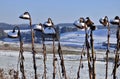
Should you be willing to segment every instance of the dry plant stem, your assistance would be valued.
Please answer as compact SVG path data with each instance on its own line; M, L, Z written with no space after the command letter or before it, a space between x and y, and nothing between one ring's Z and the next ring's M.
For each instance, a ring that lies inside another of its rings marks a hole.
M20 70L22 74L22 79L26 79L24 68L24 60L23 51L24 53L23 48L23 43L21 38L20 29L18 26L15 26L13 30L15 30L17 28L18 29L18 33L20 44L20 48L18 60L18 64L21 64L20 65ZM17 73L18 71L18 65L17 66Z
M117 40L117 48L115 56L115 64L113 70L112 74L113 72L113 79L116 79L116 72L118 67L119 57L119 53L118 52L120 48L120 34L119 36L120 32L120 26L119 24L118 29L116 34Z
M60 43L60 39L59 39L57 30L54 28L55 32L56 32L56 36L58 40L58 52L61 62L60 63L61 67L62 71L61 69L62 73L62 77L65 79L67 79L67 76L65 67L63 54L62 49Z
M83 59L82 55L84 52L84 46L85 48L84 44L83 47L82 51L80 55L81 57L80 56L80 61L77 74L77 79L81 78L80 77L80 70L82 63L82 57ZM85 36L85 38L86 38L86 37Z
M20 46L20 70L22 74L22 79L26 79L24 68L24 62L23 49L23 44L21 40L20 43L21 41Z
M115 58L115 64L113 70L113 79L118 79L116 77L117 65L117 64L119 60L119 56L118 51L116 51Z
M61 67L62 71L61 69L62 73L62 77L65 79L67 79L67 76L65 67L64 63L64 59L61 46L60 41L60 39L58 35L58 30L57 32L56 28L54 28L56 35L56 36L58 40L58 52L61 62L60 61ZM61 76L60 77L61 79Z
M80 55L81 56L79 65L77 75L77 79L81 78L80 77L80 70L82 63L82 55L84 52L84 44L83 47L82 51Z
M87 29L85 29L85 35L86 33L85 38L85 39L87 50L87 56L88 64L89 74L89 78L92 79L92 70L91 72L92 67L91 69L90 58L89 47L88 36Z
M67 79L67 76L65 67L64 63L64 59L61 47L60 42L59 40L58 43L58 51L61 62L62 75L65 79Z
M35 75L35 79L39 79L37 77L37 69L35 56L36 52L34 48L34 33L32 27L32 22L30 18L30 24L31 34L32 44L32 48L33 60L33 66Z
M95 63L96 59L95 61L96 58L95 58L94 45L93 34L93 30L91 30L90 37L91 37L90 42L91 42L91 46L92 50L91 48L92 56L92 62L93 60L92 66L93 64L92 69L92 76L93 78L91 79L96 79L95 67Z
M53 79L55 79L56 71L56 67L55 63L56 59L55 54L55 40L53 36Z
M44 79L46 79L46 58L47 60L46 55L46 47L44 41L45 43L45 39L42 33L43 45L43 52L44 58L43 63L44 61Z
M57 62L58 68L58 74L59 78L57 79L62 79L60 68L60 66L59 61Z
M110 30L109 21L108 24L108 31L107 42L108 42L106 54L106 72L105 79L107 79L108 75L108 55L110 51L109 52L110 42Z
M19 79L19 72L18 71L14 71L14 79Z
M17 71L19 71L19 67L20 57L20 51L19 53L17 65Z

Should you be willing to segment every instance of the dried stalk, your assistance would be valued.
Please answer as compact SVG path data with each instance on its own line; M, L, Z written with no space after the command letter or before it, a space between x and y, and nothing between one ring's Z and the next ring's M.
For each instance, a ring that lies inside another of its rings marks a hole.
M20 65L20 70L22 74L22 79L26 79L24 67L24 60L23 51L24 53L23 48L23 42L21 38L20 28L17 26L15 26L13 30L14 32L17 27L18 31L18 35L20 44L20 48L18 60L18 64L21 64ZM18 71L18 65L17 66L17 73Z
M65 79L67 79L66 71L64 63L64 59L61 47L60 42L59 40L58 42L58 52L61 62L62 75Z
M92 79L96 79L95 66L95 61L96 61L94 49L94 45L93 34L93 30L91 29L90 37L91 37L90 41L91 45L92 50L91 48L92 56L92 63L93 61L92 66ZM92 27L92 26L91 25L91 27Z
M80 55L81 56L78 69L77 75L77 79L81 78L80 77L80 68L83 67L82 60L83 56L82 56L84 52L84 46L85 48L84 44L83 47L82 51Z
M89 51L90 46L89 45L88 36L87 29L85 29L85 35L86 33L85 38L87 50L87 56L88 64L89 74L89 78L92 79L92 68L90 63L91 61L91 59Z
M55 54L55 38L53 36L53 79L55 79L56 71L56 67L55 63L56 59Z
M85 45L83 45L83 47L82 51L80 55L81 56L80 59L78 70L77 75L77 79L81 78L80 77L80 68L83 66L82 61L83 56L82 56L84 53ZM86 31L86 27L85 29L85 33L88 33ZM86 40L86 35L85 37L85 42ZM84 44L85 44L85 43L84 42Z
M20 47L20 70L22 74L22 79L26 79L24 67L24 62L23 49L23 44L21 40Z
M37 69L35 56L36 50L35 52L34 45L34 33L32 27L32 20L30 15L29 12L25 12L24 14L19 17L19 18L24 19L30 20L29 21L31 32L31 38L32 42L31 40L32 48L33 60L33 66L35 75L35 79L37 79ZM26 16L27 14L27 18Z
M37 69L35 56L36 52L34 48L34 33L32 27L32 22L30 17L30 24L31 34L32 44L32 48L33 60L33 66L35 75L35 79L39 79L37 77Z
M116 73L117 69L119 66L118 61L119 63L119 53L118 52L120 48L120 25L119 23L118 29L116 34L117 40L117 48L115 56L115 60L114 64L115 62L114 67L112 72L113 76L113 79L116 79Z
M91 21L89 17L86 17L87 21L86 22L87 26L91 27L90 28L90 39L91 51L92 55L91 62L92 66L91 69L92 67L90 74L91 72L91 77L92 79L96 79L95 66L95 61L96 61L94 49L94 45L93 34L93 30L95 30L97 28L93 25L95 24ZM89 63L88 62L88 64L89 64Z
M106 71L105 75L105 79L107 79L108 75L108 55L110 51L109 50L110 44L109 40L110 42L110 25L108 21L108 17L106 16L98 21L102 24L104 25L102 26L107 26L108 31L107 40L107 44L106 57L106 68L105 73Z
M108 45L107 45L106 58L106 72L105 79L107 79L108 75L108 59L109 61L108 56L109 52L110 53L109 49L110 45L110 29L109 22L107 22L108 24L108 32L107 41Z
M65 79L67 79L67 76L65 67L63 54L60 42L59 33L55 28L54 29L56 33L56 37L58 41L58 52L61 62L60 63L61 67L62 77Z
M47 60L46 53L46 47L44 41L45 43L45 39L42 33L42 37L43 41L42 40L43 44L43 49L44 61L43 59L44 65L44 79L46 79L46 58Z

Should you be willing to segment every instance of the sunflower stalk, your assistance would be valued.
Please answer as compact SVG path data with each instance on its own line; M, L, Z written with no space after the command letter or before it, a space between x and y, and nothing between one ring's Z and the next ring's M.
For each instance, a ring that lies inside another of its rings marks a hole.
M32 43L31 41L32 45L32 49L33 59L33 66L35 75L35 79L39 79L37 77L37 69L35 56L36 52L34 48L34 33L32 27L32 22L30 17L30 23L31 35Z
M22 79L26 79L24 67L24 62L23 49L23 42L21 40L20 43L21 41L20 46L20 70L22 74Z
M87 50L87 58L88 62L89 74L89 78L92 79L92 70L91 63L90 65L91 59L89 49L90 48L89 44L88 37L87 29L85 29L85 33L86 33L85 37Z
M115 57L114 64L113 73L112 71L113 77L113 79L114 79L118 78L116 76L117 69L119 66L118 61L119 63L119 52L118 54L120 47L120 23L119 23L116 35L117 39L117 45Z
M55 38L53 36L53 79L55 79L56 71L56 67L55 63L56 59L55 52Z
M42 34L42 38L43 50L44 60L43 58L44 66L44 79L46 79L46 58L47 60L46 54L46 50L45 41L44 34Z
M67 79L66 71L64 63L64 59L61 47L60 42L59 40L58 42L58 52L61 62L62 75L65 79Z
M54 27L56 33L56 37L58 40L58 53L61 61L60 62L61 67L62 77L65 79L67 79L67 76L65 67L63 54L60 42L59 33L59 29L55 29Z
M84 52L85 46L83 44L83 48L82 51L80 55L80 60L78 69L77 74L77 79L80 79L80 72L81 66L83 69L83 65L82 62L83 56L82 56Z
M106 72L105 79L107 79L108 75L108 59L109 61L108 55L110 52L109 48L110 46L110 29L109 22L107 22L108 24L108 29L107 42L108 44L107 45L106 58Z
M96 79L95 66L96 57L95 59L94 45L93 34L93 30L91 29L90 37L91 37L90 41L91 45L91 49L92 57L92 79ZM92 27L92 26L91 25L91 27Z

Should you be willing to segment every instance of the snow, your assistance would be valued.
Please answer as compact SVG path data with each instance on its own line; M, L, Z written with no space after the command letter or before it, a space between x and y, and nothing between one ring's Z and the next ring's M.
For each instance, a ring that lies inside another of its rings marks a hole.
M100 18L99 21L103 23L104 21L104 17L102 18Z
M44 30L43 26L42 26L38 24L37 24L34 26L34 30L42 30L40 31Z
M27 14L23 14L19 16L22 18L30 19L30 17L28 13Z
M0 59L1 65L0 63L0 68L4 68L5 70L14 69L16 70L17 69L18 59L19 51L11 51L1 50L0 53ZM65 64L67 75L68 78L71 79L75 79L77 77L77 73L79 64L80 55L64 55ZM27 77L27 79L33 79L34 75L33 65L32 54L31 52L24 52L25 62L24 60L25 66L25 73ZM107 64L103 61L96 61L96 65L95 63L96 69L96 78L99 79L103 79L105 76L105 64ZM37 54L36 56L37 68L37 72L39 76L37 77L40 79L42 79L43 73L43 55L41 54ZM47 54L46 67L47 65L47 78L51 78L52 77L53 67L53 55L51 54ZM88 68L87 61L82 61L84 67L82 69L81 67L80 75L81 79L89 79L88 70ZM56 53L56 59L57 57L58 61L56 61L56 79L59 79L60 75L59 70L60 70L61 73L61 69L58 68L60 68L60 62L59 57ZM111 75L113 67L113 63L111 62L109 62L108 65L108 79L112 79L112 75ZM120 72L117 72L117 75L118 79L120 78ZM120 71L120 68L118 68L117 71ZM105 52L100 52L103 53ZM84 75L85 74L87 75Z
M119 20L117 19L111 19L110 22L119 23Z
M20 30L20 32L25 32L23 33L28 32L30 31L30 29L26 29L24 30ZM14 30L4 30L5 34L6 33L13 31Z
M16 32L11 31L13 32L8 32L8 36L15 38L18 37L18 32L14 31Z
M85 31L80 31L82 30L75 32L65 33L61 34L60 41L61 39L61 44L68 46L79 47L80 47L84 44L85 40ZM107 44L107 37L108 33L107 29L98 29L93 32L94 45L96 49L102 48L103 49L107 48L106 47L102 45L105 41ZM116 38L115 34L111 34L110 41L110 43L115 44L116 44ZM89 39L90 41L90 38Z
M54 28L45 27L47 28L44 29L44 33L47 33L45 34L49 33L54 34L55 32Z
M75 25L81 27L85 26L87 24L83 23L79 23L81 22L78 20L74 22Z
M50 22L51 23L46 22L43 24L50 27L54 25Z
M14 42L19 42L19 39L17 38L12 39L14 38L6 38L2 41L11 43Z

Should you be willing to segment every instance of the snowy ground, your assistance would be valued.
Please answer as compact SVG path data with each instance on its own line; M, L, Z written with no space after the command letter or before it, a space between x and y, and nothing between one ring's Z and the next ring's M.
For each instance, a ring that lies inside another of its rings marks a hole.
M85 32L80 30L80 31L75 32L65 33L61 34L61 44L68 46L79 47L80 47L84 44L85 38ZM94 45L95 49L106 49L106 46L101 45L104 43L102 42L106 42L107 44L107 29L97 29L99 30L95 30L93 33ZM116 44L116 34L111 32L110 41L110 43L115 44ZM112 47L111 49L113 49Z
M16 51L9 51L1 50L0 53L0 68L2 68L6 70L6 71L10 69L15 69L16 71L18 59L18 52ZM79 65L79 60L80 56L78 55L66 55L68 54L64 55L65 62L66 72L67 70L67 75L69 79L76 79L78 67ZM27 78L28 79L33 79L34 75L32 60L32 54L30 52L26 52L24 53L25 59L25 71ZM103 61L96 61L96 79L104 79L105 77L105 62ZM37 71L39 79L42 79L43 73L43 56L42 54L38 54L36 55L37 65ZM47 54L47 60L46 64L47 68L47 79L51 79L52 77L53 67L52 63L53 64L52 54ZM81 79L89 79L88 70L88 68L87 61L83 61L84 68L82 69L81 70L81 74L80 72ZM60 63L59 57L57 54L56 56L58 59L58 61L56 61L56 79L60 79L60 75L59 70L60 72L60 66L59 61ZM111 75L114 64L113 66L113 62L109 62L108 75L108 79L112 79L112 75ZM117 75L118 79L120 78L120 71L119 73L120 69L119 67L117 71ZM96 58L98 59L100 58L104 56L101 55L100 57L100 54L99 57ZM109 56L114 56L113 54ZM105 52L100 52L103 53ZM86 58L85 56L84 58Z

